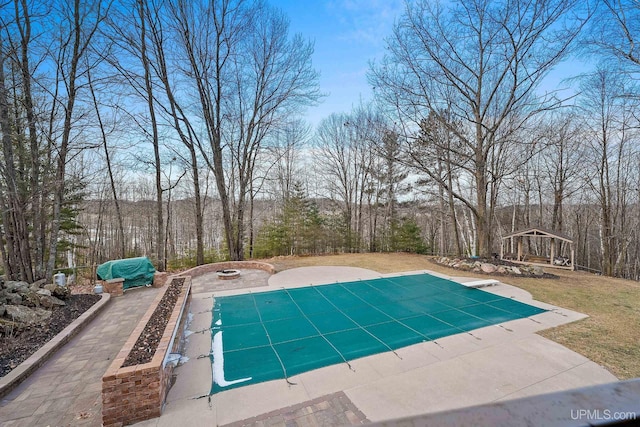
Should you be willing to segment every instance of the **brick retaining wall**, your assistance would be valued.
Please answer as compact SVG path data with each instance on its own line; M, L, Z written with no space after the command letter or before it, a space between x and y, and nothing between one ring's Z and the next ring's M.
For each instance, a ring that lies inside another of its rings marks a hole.
M125 360L169 287L167 286L159 293L122 348L102 378L102 420L104 426L123 426L160 416L170 386L174 365L166 362L166 358L169 353L177 353L181 351L183 343L183 332L188 316L188 309L191 298L191 278L186 276L182 290L154 356L151 362L144 364L126 367L122 367Z

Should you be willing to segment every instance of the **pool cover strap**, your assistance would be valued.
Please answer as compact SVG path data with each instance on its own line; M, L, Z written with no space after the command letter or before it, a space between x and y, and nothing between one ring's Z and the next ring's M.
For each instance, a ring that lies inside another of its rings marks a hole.
M355 372L355 371L351 365L341 352L325 337L315 324L314 325L305 313L300 307L294 299L292 297L292 300L300 310L302 314L305 318L307 320L311 323L318 333L318 335L322 337L340 356L350 369ZM291 297L290 293L284 288L282 289Z
M260 320L260 322L263 327L265 331L266 336L269 341L269 344L277 358L281 366L284 376L286 382L291 385L296 385L296 383L291 382L288 378L286 368L283 363L278 353L273 346L273 343L270 336L268 331L265 326L259 311L257 305L255 298L251 292L250 294L252 295L254 304Z
M319 295L332 305L335 309L346 317L360 327L363 327L350 317L334 304L324 295L318 291L315 287L311 286L311 288L315 290ZM384 346L390 351L400 358L401 358L395 350L367 330L363 329L366 332L373 338L379 342ZM343 358L345 357L340 353ZM376 307L371 307L374 308Z
M478 289L468 288L457 283L427 274L417 274L328 285L312 286L215 298L212 319L212 344L211 359L213 375L211 393L245 385L284 378L291 384L289 377L321 367L342 363L353 369L349 361L366 356L395 350L410 345L461 333L469 334L472 330L538 314L546 310Z

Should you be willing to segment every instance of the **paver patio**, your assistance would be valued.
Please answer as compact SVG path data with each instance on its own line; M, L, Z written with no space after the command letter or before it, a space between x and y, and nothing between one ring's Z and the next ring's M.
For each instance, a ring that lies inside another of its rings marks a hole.
M255 288L247 289L240 286L222 292L214 278L205 276L198 278L198 286L192 302L193 321L189 330L206 332L191 334L186 350L189 361L176 369L177 379L167 398L167 404L162 417L141 423L145 426L173 426L177 421L185 425L323 425L323 416L336 416L341 410L339 406L332 406L332 396L341 392L346 403L362 413L362 417L343 418L356 425L366 420L378 421L573 388L616 381L615 377L603 368L584 357L536 334L534 332L586 317L581 314L533 301L530 294L520 289L503 284L487 289L497 294L551 310L531 318L517 320L475 330L470 334L460 334L399 349L396 354L388 352L351 361L352 371L344 362L291 377L292 386L282 379L224 391L207 398L211 382L211 366L208 354L211 348L211 309L214 297L329 283L393 276L353 267L307 267L287 270L270 277L267 283L254 280ZM319 411L316 406L319 401L326 409Z
M33 374L8 395L0 401L0 426L101 426L102 397L101 399L102 377L107 368L120 350L149 305L160 289L143 287L129 290L121 297L113 298L100 314L94 319L76 336Z
M278 380L221 392L208 398L211 382L211 363L207 356L211 349L211 312L213 297L341 281L386 277L370 270L346 267L310 267L284 271L273 276L253 271L243 275L246 280L223 284L212 275L195 278L193 284L191 335L185 351L189 361L176 369L177 379L167 398L167 404L161 417L138 424L143 426L206 425L324 425L329 422L357 424L394 418L616 381L612 374L584 357L538 335L536 331L583 318L581 314L533 301L528 293L512 286L500 285L489 289L494 293L552 310L529 319L522 319L475 330L472 334L460 334L399 349L396 354L388 352L351 361L354 371L342 363L290 377L294 385ZM150 288L130 290L122 298L114 298L106 309L77 336L27 380L0 402L0 424L4 426L71 425L101 426L101 377L159 290Z

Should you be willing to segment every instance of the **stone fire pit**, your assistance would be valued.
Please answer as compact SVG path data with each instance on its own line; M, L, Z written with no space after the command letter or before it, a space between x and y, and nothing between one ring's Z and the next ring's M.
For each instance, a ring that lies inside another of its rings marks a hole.
M240 275L240 271L235 269L225 269L221 270L218 270L217 273L218 278L222 280L229 280L238 278Z

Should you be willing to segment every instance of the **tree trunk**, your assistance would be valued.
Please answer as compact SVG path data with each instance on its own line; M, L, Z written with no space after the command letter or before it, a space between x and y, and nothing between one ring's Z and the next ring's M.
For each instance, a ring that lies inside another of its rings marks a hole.
M151 76L150 62L147 53L146 36L147 8L145 0L138 0L138 9L140 20L140 36L141 58L144 71L144 75L147 105L151 122L152 138L152 142L154 154L155 178L156 196L156 219L157 225L155 254L157 254L158 261L157 269L163 272L166 268L166 245L164 233L164 213L163 198L162 177L158 128L154 103L154 97Z
M112 167L106 134L95 92L91 78L91 72L87 71L88 84L96 114L96 118L99 126L109 179L111 191L116 211L117 225L117 231L116 240L118 244L118 251L117 256L121 259L125 258L126 254L125 247L125 240L123 220L118 196L112 169Z
M54 196L52 214L50 242L49 245L49 256L46 268L46 272L45 276L48 280L52 280L53 272L55 266L57 255L57 249L61 220L61 212L65 194L66 165L69 148L70 136L72 128L72 118L75 105L76 95L77 90L76 86L77 72L79 62L81 55L81 41L80 0L74 0L73 9L73 25L72 36L73 40L72 53L70 61L70 69L67 79L67 101L65 107L65 111L63 128L60 146L58 148L58 155L56 165L54 188Z
M35 247L35 279L42 279L45 273L44 252L46 239L45 230L41 225L44 221L41 202L44 189L40 184L41 160L38 141L33 100L31 89L31 82L32 76L29 59L29 46L31 39L31 23L26 0L18 0L23 11L20 17L18 1L15 1L16 23L20 31L21 60L19 65L22 76L24 107L27 119L27 125L29 132L29 137L31 161L31 175L30 179L31 197L31 206Z

